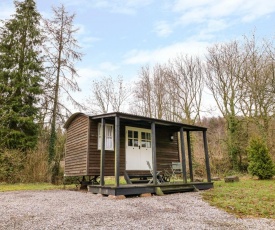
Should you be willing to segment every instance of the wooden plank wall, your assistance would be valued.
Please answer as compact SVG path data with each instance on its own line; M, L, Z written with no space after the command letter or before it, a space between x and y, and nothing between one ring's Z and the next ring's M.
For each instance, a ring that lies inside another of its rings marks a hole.
M87 159L88 137L88 124L89 119L87 116L81 115L74 119L67 130L66 150L65 159L65 176L78 176L87 175Z
M178 142L177 133L173 130L169 129L169 127L156 127L156 133L157 169L159 170L163 170L168 167L161 164L164 164L180 161L178 150ZM97 146L98 130L98 122L91 120L90 123L90 127L89 160L89 166L88 175L100 175L100 151ZM121 124L120 131L120 175L124 175L125 165L125 126L132 126L128 123L126 124ZM105 176L114 176L115 152L106 150L105 157ZM148 174L148 171L131 171L130 174ZM170 142L170 135L174 133L174 140ZM114 124L114 123L106 121L106 124Z
M176 130L171 129L168 127L163 127L157 126L156 129L156 150L157 166L157 170L160 171L164 171L164 169L168 169L166 168L168 167L161 164L169 164L172 162L178 162L180 161L178 147L178 137L177 132L174 131ZM174 136L174 140L172 142L170 139L171 134L172 135Z
M90 120L90 128L89 159L89 166L88 175L99 175L100 173L100 150L98 150L98 122L94 121L95 120ZM114 176L115 152L114 151L106 150L105 151L105 176ZM125 167L125 126L121 126L120 131L120 174L123 175ZM114 125L114 122L106 121L106 124L110 124Z

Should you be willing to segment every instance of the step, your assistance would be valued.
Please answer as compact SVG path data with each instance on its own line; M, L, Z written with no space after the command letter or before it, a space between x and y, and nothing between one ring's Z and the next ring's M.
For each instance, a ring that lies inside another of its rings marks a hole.
M192 186L183 186L181 187L163 187L161 188L162 192L166 194L171 193L186 192L190 192L195 191L195 188Z

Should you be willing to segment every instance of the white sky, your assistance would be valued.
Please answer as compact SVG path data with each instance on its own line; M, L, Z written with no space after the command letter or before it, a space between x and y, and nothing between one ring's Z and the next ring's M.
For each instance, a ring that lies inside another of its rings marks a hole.
M57 6L62 3L69 12L76 13L75 25L80 28L78 38L84 57L77 65L81 77L78 82L82 92L74 95L81 101L88 96L91 83L93 78L99 78L103 76L113 76L122 75L126 81L132 82L137 76L140 67L148 64L153 65L158 62L163 63L180 53L204 56L206 48L212 44L236 39L255 30L258 37L275 37L275 0L269 0L170 0L36 0L38 9L44 16L51 16L51 6ZM0 0L0 19L9 19L14 10L13 0Z

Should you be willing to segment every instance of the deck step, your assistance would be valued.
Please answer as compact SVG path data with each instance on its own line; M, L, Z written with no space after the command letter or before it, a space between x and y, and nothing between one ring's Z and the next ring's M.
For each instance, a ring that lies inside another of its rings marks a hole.
M192 186L186 186L178 187L174 186L176 187L162 187L161 189L164 194L172 193L185 192L191 192L196 191L196 188Z

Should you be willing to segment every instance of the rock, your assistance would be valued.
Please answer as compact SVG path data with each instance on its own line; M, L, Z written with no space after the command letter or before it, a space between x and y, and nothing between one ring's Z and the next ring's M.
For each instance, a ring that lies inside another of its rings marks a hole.
M141 196L139 197L151 197L152 196L151 193L144 193L139 195Z
M98 197L104 197L104 195L99 193L95 195Z
M221 181L220 177L212 177L211 180L214 181Z
M237 176L228 176L224 178L224 179L226 183L229 182L238 182L239 181L239 177Z
M127 198L123 195L119 195L117 196L113 195L109 195L108 197L109 199L113 199L118 200L125 199Z
M203 178L194 178L194 182L203 182Z

